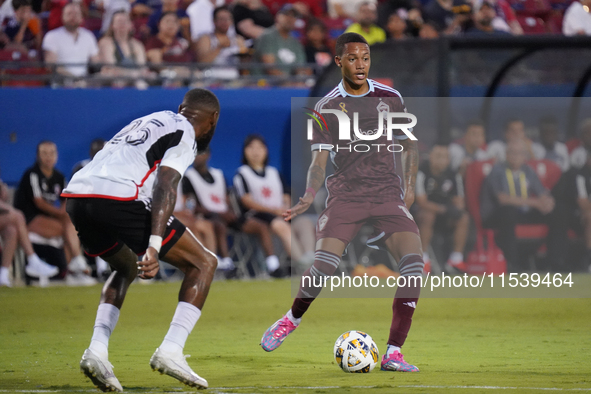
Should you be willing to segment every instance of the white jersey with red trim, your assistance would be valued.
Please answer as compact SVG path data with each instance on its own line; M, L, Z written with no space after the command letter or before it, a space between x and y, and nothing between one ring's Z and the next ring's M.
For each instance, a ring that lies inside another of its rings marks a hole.
M63 197L74 198L102 198L126 201L139 200L147 203L151 202L153 185L160 165L172 168L182 175L193 162L197 153L197 146L194 129L188 120L182 115L167 111L153 113L133 121L114 136L94 158L91 162L75 174L62 194Z

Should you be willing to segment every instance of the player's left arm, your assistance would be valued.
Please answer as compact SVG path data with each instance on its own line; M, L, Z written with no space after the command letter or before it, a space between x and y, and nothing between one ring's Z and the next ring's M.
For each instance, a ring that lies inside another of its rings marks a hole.
M415 196L415 187L417 174L418 170L419 158L417 142L408 138L399 140L399 144L403 146L402 157L402 165L404 186L404 201L407 207L410 208L414 202Z
M175 205L177 196L178 184L181 179L181 174L176 170L172 168L161 165L153 188L151 232L150 243L141 263L138 263L141 273L139 278L146 279L151 279L156 275L159 269L159 261L158 254L161 246L162 238L166 229L167 223L173 212Z

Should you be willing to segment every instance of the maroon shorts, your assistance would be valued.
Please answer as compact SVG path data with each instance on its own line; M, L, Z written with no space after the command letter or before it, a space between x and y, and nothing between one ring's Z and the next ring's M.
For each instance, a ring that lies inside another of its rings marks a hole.
M320 216L316 226L316 240L324 238L335 238L341 240L346 245L350 243L364 224L372 225L374 229L372 236L367 240L367 245L375 248L380 247L385 240L394 233L401 232L411 232L419 234L418 228L412 216L402 201L381 203L359 202L350 202L333 198L328 201L327 206Z

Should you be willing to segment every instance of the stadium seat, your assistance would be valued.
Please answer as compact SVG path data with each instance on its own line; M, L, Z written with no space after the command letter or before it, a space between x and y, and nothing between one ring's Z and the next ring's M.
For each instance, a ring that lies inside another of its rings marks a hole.
M3 66L0 72L5 75L23 75L30 76L47 74L47 70L42 67L36 67L28 65L19 64L19 62L35 62L39 59L29 57L27 53L15 50L0 50L0 62L15 62L7 66ZM45 85L45 81L32 79L21 80L3 81L2 86L18 87L43 86Z
M521 15L517 15L518 22L519 22L525 34L543 34L548 33L545 23L541 18L534 16Z
M542 18L549 14L552 9L549 0L510 0L510 4L516 11L517 15L521 15L542 17Z
M575 138L570 139L564 143L567 147L569 155L570 154L578 147L582 144L581 140L580 139L575 137Z
M494 163L493 159L485 161L477 161L470 164L467 168L465 182L465 192L467 209L474 221L477 230L476 245L474 250L468 254L467 262L468 272L472 274L493 273L499 274L506 272L506 262L501 251L496 245L494 241L494 233L492 230L483 228L480 213L480 196L483 183L486 177L490 172Z

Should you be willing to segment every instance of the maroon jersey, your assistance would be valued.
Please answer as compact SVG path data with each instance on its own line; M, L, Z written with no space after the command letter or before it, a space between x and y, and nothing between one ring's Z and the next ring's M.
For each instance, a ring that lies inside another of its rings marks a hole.
M387 139L386 130L386 121L383 121L383 131L381 136L374 140L359 139L353 132L353 113L357 112L359 116L358 126L361 134L376 135L379 125L379 112L407 112L400 92L368 78L369 89L368 93L358 96L348 94L341 83L317 103L314 109L318 113L326 109L343 111L349 116L351 128L349 140L339 140L339 129L337 117L333 114L322 114L327 126L314 124L312 140L312 150L329 150L332 163L335 167L335 173L327 178L326 183L330 198L335 197L349 201L381 203L394 201L402 203L404 193L401 187L401 178L396 174L395 151L400 151L402 147L393 145L399 140L409 138L399 129L394 129L392 141ZM399 120L392 123L402 123L408 120Z

